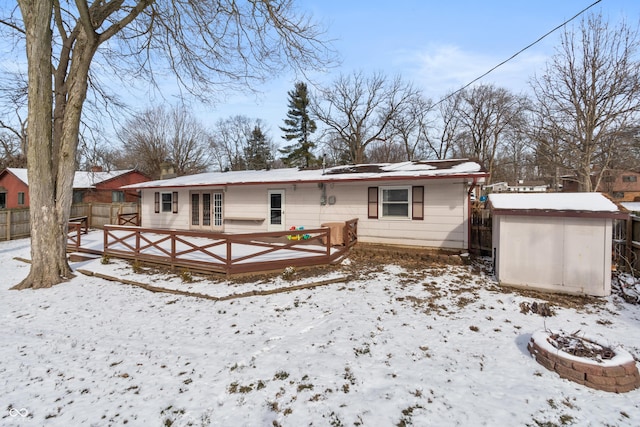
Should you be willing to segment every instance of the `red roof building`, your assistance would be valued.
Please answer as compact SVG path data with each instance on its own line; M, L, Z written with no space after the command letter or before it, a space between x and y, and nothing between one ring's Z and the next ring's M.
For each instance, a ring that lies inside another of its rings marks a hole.
M119 187L150 181L149 177L134 169L104 172L100 168L95 168L91 171L79 171L75 173L73 188L73 203L93 203L134 202L139 200L138 191L130 189L123 189ZM13 168L8 168L0 173L0 209L6 209L25 208L29 207L29 194L27 169Z

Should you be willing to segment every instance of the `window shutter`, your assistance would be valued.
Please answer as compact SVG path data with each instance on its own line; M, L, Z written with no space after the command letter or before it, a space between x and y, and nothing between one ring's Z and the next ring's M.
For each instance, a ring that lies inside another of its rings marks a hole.
M178 192L173 192L172 195L173 213L178 213Z
M374 218L372 219L378 218L378 187L368 187L368 218Z
M424 220L424 186L413 186L412 189L412 220Z
M155 192L154 195L154 209L155 213L159 213L160 211L160 194L159 192Z

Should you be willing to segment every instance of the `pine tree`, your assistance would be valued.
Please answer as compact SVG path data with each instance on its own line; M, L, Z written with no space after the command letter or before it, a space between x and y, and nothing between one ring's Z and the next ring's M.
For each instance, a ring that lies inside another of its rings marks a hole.
M271 148L266 136L263 132L260 126L255 126L247 142L247 145L245 151L245 158L247 169L254 170L269 169L272 161Z
M285 155L282 160L288 166L308 167L313 165L316 161L315 157L312 151L317 145L310 140L310 135L317 130L315 121L310 118L309 113L309 106L310 102L308 94L307 85L302 82L295 83L295 89L288 92L289 100L289 109L287 113L287 119L284 120L285 126L279 128L286 134L282 137L287 141L297 141L296 143L279 150L281 154Z

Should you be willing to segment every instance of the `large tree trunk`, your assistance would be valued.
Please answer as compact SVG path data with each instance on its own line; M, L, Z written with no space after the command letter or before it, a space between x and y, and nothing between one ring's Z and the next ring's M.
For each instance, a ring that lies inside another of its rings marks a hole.
M51 42L51 24L52 2L48 0L20 0L19 5L23 14L27 43L28 71L28 115L29 149L27 153L30 200L31 205L39 207L30 210L31 230L31 253L32 261L30 273L23 281L13 288L17 289L50 287L70 275L70 270L66 260L66 231L61 228L55 201L55 183L50 178L52 174L52 127L51 119L52 115Z

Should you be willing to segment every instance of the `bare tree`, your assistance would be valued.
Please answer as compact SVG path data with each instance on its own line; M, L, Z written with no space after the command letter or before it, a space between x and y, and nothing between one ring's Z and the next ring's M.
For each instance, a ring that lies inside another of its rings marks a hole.
M121 76L125 80L132 77L145 77L155 84L154 67L172 70L185 91L205 99L216 93L212 88L219 84L244 87L249 82L268 77L291 65L302 68L325 66L327 49L319 39L319 31L308 19L295 11L292 0L261 0L242 2L230 0L203 1L153 0L88 1L62 2L51 0L18 0L18 9L6 2L0 10L0 23L25 41L28 66L28 165L31 211L31 268L28 277L17 285L17 289L49 287L69 277L71 272L66 259L66 233L72 198L72 187L83 107L89 86L89 69L97 57L104 66L113 67L113 76Z
M424 136L426 144L425 149L426 158L445 159L453 152L454 146L460 132L460 115L457 113L463 97L459 93L451 93L445 96L444 100L438 103L437 108L437 114L439 117L438 123L440 124L424 130Z
M520 119L526 108L526 103L522 97L514 95L506 89L497 87L493 85L482 84L460 92L461 99L457 111L459 118L460 133L456 149L458 154L467 157L478 158L484 165L490 174L493 172L495 159L508 130L519 123Z
M0 170L9 167L17 167L22 168L26 167L26 157L21 150L22 141L13 133L5 131L0 131Z
M237 115L224 119L219 119L216 123L210 139L210 143L215 163L220 171L253 169L250 165L253 161L248 157L253 157L254 149L251 145L256 136L253 131L260 129L261 138L264 137L264 142L268 148L269 153L263 153L266 158L274 159L276 149L271 139L264 134L265 124L261 119L253 119L243 115Z
M640 41L637 28L632 29L625 22L614 28L600 15L592 15L582 20L579 28L567 28L561 37L561 43L543 75L533 78L532 85L536 99L536 112L542 128L538 134L542 137L537 140L538 152L544 153L556 168L567 170L576 176L580 191L593 191L597 188L603 172L610 168L612 160L623 150L624 132L630 127L638 123L638 113L640 109L640 63L637 56ZM593 171L598 172L592 182Z
M148 109L134 116L118 131L118 135L122 142L121 150L125 158L128 158L135 168L152 177L160 178L161 164L166 161L170 161L174 167L175 173L179 176L202 172L206 170L210 164L209 153L209 140L206 130L203 125L188 112L184 106L168 109L161 106Z
M379 141L375 141L368 146L367 155L368 161L374 163L394 163L408 161L407 157L406 146L402 144L399 140L389 139L391 140Z
M362 163L366 160L365 151L368 145L375 141L385 141L391 133L391 121L407 103L417 95L417 90L410 84L403 82L401 78L397 77L390 81L382 73L376 73L367 78L361 71L350 75L342 75L329 87L320 90L318 97L311 107L312 113L329 128L335 142L337 137L347 152L349 161L355 163Z
M395 161L407 160L408 161L415 160L419 157L426 151L424 146L427 142L427 135L431 125L430 115L432 102L426 98L418 91L414 91L398 109L391 119L390 128L391 136L397 143L403 147L404 154L401 159ZM394 161L390 159L386 161Z
M26 77L19 73L13 73L8 72L3 73L2 80L0 84L0 129L5 131L2 137L2 147L9 160L20 157L24 158L26 167L27 133L26 107L27 99L27 86Z

